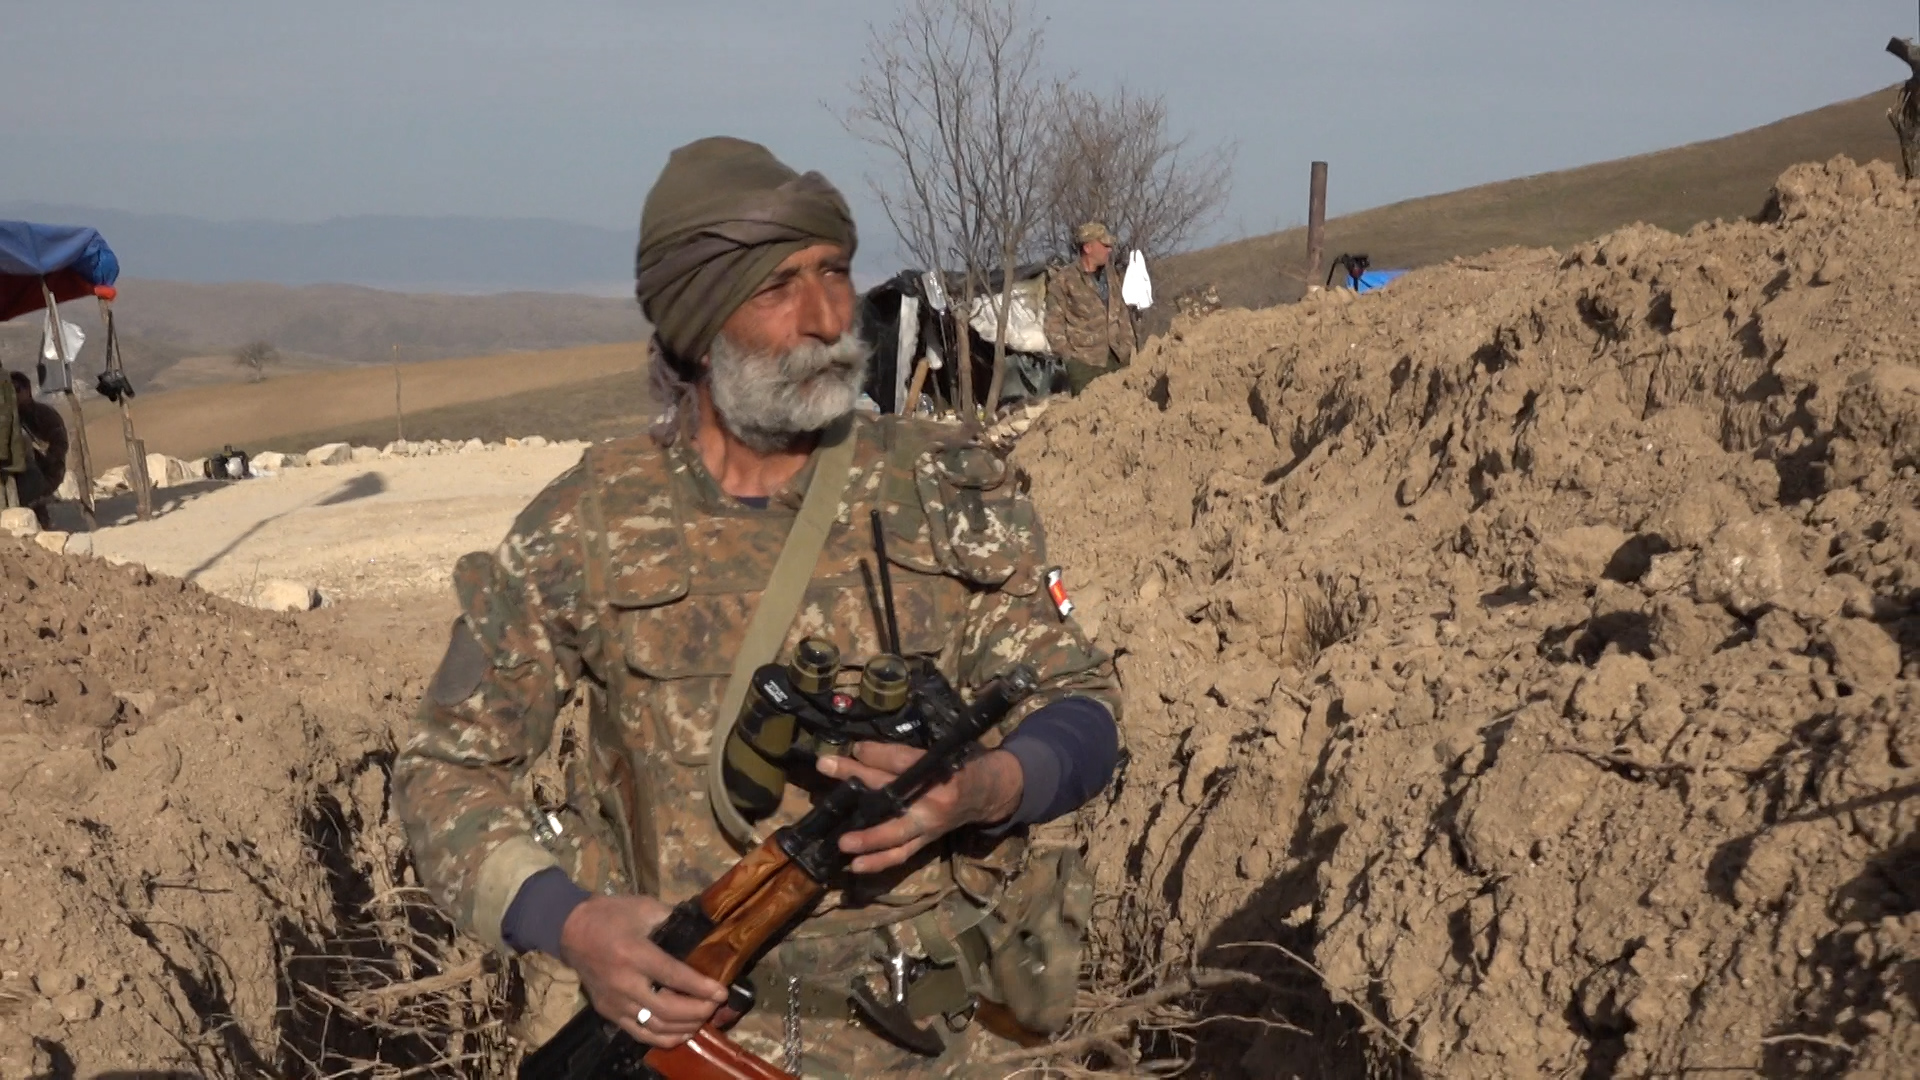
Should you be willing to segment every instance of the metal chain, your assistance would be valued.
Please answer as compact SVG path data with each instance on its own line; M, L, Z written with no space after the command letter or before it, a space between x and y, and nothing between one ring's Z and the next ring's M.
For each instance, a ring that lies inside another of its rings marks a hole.
M797 1077L801 1074L802 1048L800 1025L800 977L791 974L787 980L787 998L784 1039L785 1071Z

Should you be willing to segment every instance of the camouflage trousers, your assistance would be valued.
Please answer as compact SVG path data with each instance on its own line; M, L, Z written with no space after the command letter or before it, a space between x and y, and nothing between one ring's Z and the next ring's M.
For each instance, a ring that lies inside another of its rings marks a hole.
M1017 1065L991 1063L1017 1047L974 1024L954 1033L937 1017L922 1022L943 1032L947 1050L935 1058L900 1049L856 1020L801 1014L790 1029L786 1009L765 1000L727 1033L746 1050L777 1066L787 1066L790 1032L797 1035L802 1080L854 1080L874 1076L921 1080L996 1080L1019 1071ZM877 931L840 938L785 942L755 969L752 979L762 987L785 978L787 972L806 972L811 979L823 972L846 971L848 980L879 969L865 960L886 942ZM572 972L556 960L539 954L528 954L519 959L527 993L528 1011L515 1034L530 1045L542 1044L588 1002Z

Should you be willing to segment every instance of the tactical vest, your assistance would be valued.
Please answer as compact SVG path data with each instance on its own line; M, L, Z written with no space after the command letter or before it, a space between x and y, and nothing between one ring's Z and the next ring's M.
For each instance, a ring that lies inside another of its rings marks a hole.
M776 497L766 510L748 507L722 494L690 446L661 450L646 440L625 440L590 449L583 462L591 481L577 524L587 559L586 597L598 629L584 659L597 677L589 703L588 788L624 871L619 882L672 904L699 892L727 870L740 854L719 828L708 804L706 777L710 738L732 663L794 519L799 499ZM958 685L970 613L983 590L1027 595L1042 587L1033 517L1000 457L928 422L890 418L856 421L853 473L781 658L806 636L824 637L839 647L848 683L885 646L867 512L878 506L885 528L904 653L933 660ZM794 937L833 937L898 922L932 911L957 890L989 907L1021 860L1022 842L961 835L930 847L907 866L862 882L858 895L830 894ZM768 832L803 815L811 800L804 786L789 784L781 807L758 825ZM787 489L804 491L812 464Z

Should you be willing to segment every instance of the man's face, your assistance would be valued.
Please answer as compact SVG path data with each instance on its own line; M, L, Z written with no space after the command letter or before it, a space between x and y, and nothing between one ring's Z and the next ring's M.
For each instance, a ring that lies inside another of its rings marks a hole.
M847 257L838 246L821 244L802 250L781 263L760 290L729 318L708 352L708 385L715 408L730 432L755 449L769 451L792 445L798 438L821 430L853 409L865 376L868 348L852 331L855 300Z
M1109 265L1112 250L1111 246L1103 242L1097 241L1091 241L1082 246L1089 264L1096 269Z

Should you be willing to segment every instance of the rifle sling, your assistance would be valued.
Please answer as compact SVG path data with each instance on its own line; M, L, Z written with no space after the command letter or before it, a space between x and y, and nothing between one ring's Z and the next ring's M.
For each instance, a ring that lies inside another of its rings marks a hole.
M850 416L826 430L814 460L815 469L798 513L738 651L715 721L707 766L707 792L716 821L731 840L749 850L764 839L733 804L725 789L722 765L726 749L750 685L752 674L760 667L775 660L798 611L838 512L840 499L850 480L855 443Z

